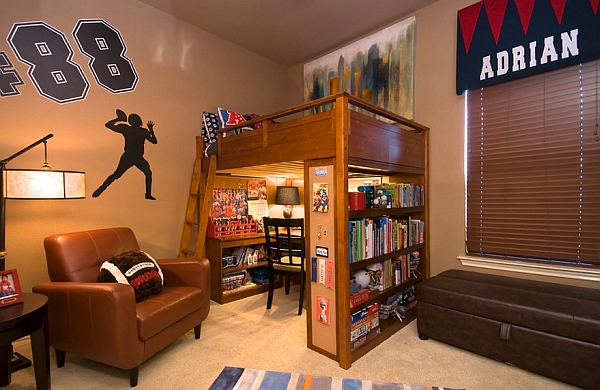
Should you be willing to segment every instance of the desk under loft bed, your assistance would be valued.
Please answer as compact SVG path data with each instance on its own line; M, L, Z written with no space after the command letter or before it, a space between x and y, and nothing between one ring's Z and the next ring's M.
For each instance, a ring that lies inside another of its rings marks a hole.
M308 266L306 294L307 347L338 361L341 367L348 369L353 362L416 318L416 309L407 312L402 322L395 315L367 326L379 329L355 340L355 327L351 322L351 315L411 287L429 276L427 181L428 128L343 92L222 129L218 131L216 170L218 175L238 175L264 177L276 174L287 174L304 178L304 193L307 264L314 256L321 265L326 264L327 283L322 281L311 282L312 270ZM365 218L378 218L383 216L394 218L413 218L424 222L421 242L401 250L383 254L357 262L349 263L349 220ZM374 175L390 177L390 182L419 184L424 190L422 205L387 209L349 210L348 178ZM402 283L380 291L371 291L366 299L351 306L350 279L352 273L364 267L416 251L420 254L420 262L414 275ZM313 212L312 187L323 184L329 191L329 212ZM261 123L263 127L223 137L226 132L257 124ZM203 158L201 170L206 171L209 158Z

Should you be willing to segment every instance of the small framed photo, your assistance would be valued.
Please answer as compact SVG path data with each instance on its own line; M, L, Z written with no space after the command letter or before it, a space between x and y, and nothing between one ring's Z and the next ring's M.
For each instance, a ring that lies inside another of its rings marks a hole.
M0 307L2 307L21 302L23 301L23 296L18 276L16 268L10 270L0 271Z

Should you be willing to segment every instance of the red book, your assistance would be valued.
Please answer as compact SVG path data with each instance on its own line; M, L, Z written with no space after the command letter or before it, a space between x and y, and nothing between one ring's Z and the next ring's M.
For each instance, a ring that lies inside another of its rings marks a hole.
M353 307L359 304L368 300L369 294L368 290L366 289L361 289L360 291L350 296L350 307Z

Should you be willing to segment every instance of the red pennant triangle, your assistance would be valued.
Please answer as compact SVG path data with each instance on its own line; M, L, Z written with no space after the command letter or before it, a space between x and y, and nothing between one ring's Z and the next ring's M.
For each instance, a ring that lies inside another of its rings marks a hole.
M535 0L514 0L517 8L522 25L523 29L525 35L527 35L528 29L532 14L534 6Z
M490 25L496 44L498 44L500 34L507 5L508 0L483 0Z
M473 37L475 28L479 17L482 2L479 2L458 11L458 17L462 32L465 49L465 53L469 52L470 45Z
M562 24L562 16L563 18L564 11L566 4L566 0L550 0L552 6L559 25Z
M592 7L595 16L597 14L598 8L600 1L600 0L590 0L590 3Z

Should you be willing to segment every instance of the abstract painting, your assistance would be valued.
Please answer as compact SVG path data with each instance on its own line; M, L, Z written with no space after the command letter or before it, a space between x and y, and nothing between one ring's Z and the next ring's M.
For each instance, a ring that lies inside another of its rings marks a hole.
M309 101L343 91L407 118L413 119L414 65L414 43L416 18L413 16L310 62L304 64L304 93L305 101Z

